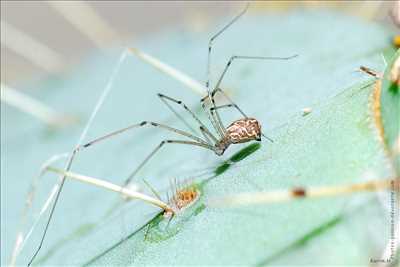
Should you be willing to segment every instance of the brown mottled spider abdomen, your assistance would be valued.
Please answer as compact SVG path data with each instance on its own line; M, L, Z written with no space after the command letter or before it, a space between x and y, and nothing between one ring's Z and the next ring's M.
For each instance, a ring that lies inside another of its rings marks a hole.
M226 132L226 138L229 142L233 144L242 143L248 142L254 140L261 141L261 125L256 119L252 118L244 118L235 121L227 127Z

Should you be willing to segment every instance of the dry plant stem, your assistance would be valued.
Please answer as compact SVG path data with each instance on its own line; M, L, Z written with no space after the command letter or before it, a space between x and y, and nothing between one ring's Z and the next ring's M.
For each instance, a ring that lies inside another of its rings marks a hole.
M1 101L8 105L13 106L33 116L47 124L58 127L68 123L73 120L62 114L57 113L56 111L37 100L27 95L22 93L15 89L9 87L1 83Z
M207 88L197 81L191 78L187 75L176 69L162 62L156 58L145 53L135 48L131 47L132 48L128 48L129 53L144 61L146 63L153 66L158 70L174 78L198 94L203 95L207 93Z
M2 20L1 23L1 45L12 51L18 55L29 61L36 66L50 73L55 73L59 72L63 68L65 64L65 60L62 55L52 49L38 40L31 36L27 33L9 24Z
M390 80L394 83L398 85L396 86L400 86L400 57L398 58L397 58L390 72Z
M158 199L149 196L142 193L133 191L125 187L122 187L106 181L99 179L79 174L67 171L67 172L63 170L52 167L47 167L47 170L64 176L70 178L89 184L122 194L124 196L129 198L138 199L156 206L164 210L169 212L173 212L172 208L167 204Z
M379 191L391 188L392 184L396 182L396 179L386 179L382 180L375 180L362 183L346 185L319 187L308 188L308 189L299 188L291 190L283 190L267 192L258 192L240 193L236 195L213 199L209 201L210 206L237 206L257 204L264 204L288 201L301 198L310 198L327 197L354 193L359 192L368 192Z
M106 49L110 42L118 40L118 37L116 33L109 23L101 17L99 13L88 3L85 1L79 1L75 0L74 3L70 3L67 1L46 1L50 7L51 7L80 32L84 35L95 44L98 48L102 49Z

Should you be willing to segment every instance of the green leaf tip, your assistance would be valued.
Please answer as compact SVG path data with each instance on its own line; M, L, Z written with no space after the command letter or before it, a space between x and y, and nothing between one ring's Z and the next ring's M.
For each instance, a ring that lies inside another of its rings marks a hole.
M230 159L233 162L237 162L242 160L256 151L261 147L261 144L259 143L253 143L246 147L241 150L233 155Z
M231 165L233 163L239 162L253 153L260 149L261 145L260 143L253 143L244 148L237 152L228 159L230 160L225 161L215 169L214 173L217 176L225 172Z

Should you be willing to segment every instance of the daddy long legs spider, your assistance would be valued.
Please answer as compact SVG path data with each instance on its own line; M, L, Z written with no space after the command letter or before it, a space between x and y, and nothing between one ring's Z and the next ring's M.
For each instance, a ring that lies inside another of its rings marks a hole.
M186 138L185 140L177 139L168 139L164 140L155 147L129 176L125 181L124 185L127 186L142 168L165 144L182 144L200 147L212 151L219 156L223 155L225 151L230 145L255 141L261 141L262 136L271 141L273 141L261 132L261 125L257 119L247 116L230 98L220 87L223 79L232 63L236 60L288 60L298 56L280 57L246 56L232 56L227 63L215 86L210 88L209 76L210 70L212 46L217 37L227 29L242 16L247 12L248 6L212 37L209 42L208 51L207 77L206 88L207 95L200 100L201 106L207 117L209 122L212 127L210 128L205 125L194 112L181 101L171 97L161 94L157 94L161 101L187 125L183 119L174 109L170 104L176 104L182 106L191 116L196 121L197 125L196 129L200 130L201 138L197 133L192 133L171 127L167 125L151 121L143 121L109 133L95 139L85 144L81 144L82 137L70 155L64 171L69 171L72 165L73 160L79 152L95 144L130 130L147 126L165 130ZM54 200L50 207L50 213L38 246L35 251L28 264L29 265L34 261L42 246L66 178L66 174L61 174L61 179L59 185L54 195ZM241 114L242 118L233 121L229 126L225 127L219 114L219 109L234 108ZM130 52L141 58L146 57L147 61L150 57L136 49L129 49ZM227 100L227 104L217 105L215 98L218 93ZM175 78L184 82L188 82L187 79L175 71ZM94 115L99 108L106 94L104 93L94 110ZM165 64L160 68L163 72L167 69L171 72ZM153 60L152 64L157 66L157 61ZM92 119L93 115L89 121L88 126ZM86 133L87 127L82 135ZM209 105L207 108L207 101Z
M211 91L209 85L210 81L209 77L210 61L213 41L224 31L242 16L248 10L248 4L245 9L212 37L209 42L206 89L208 94L200 100L203 111L205 112L212 128L210 130L189 107L182 101L159 93L158 96L163 103L181 120L187 125L187 123L173 108L169 103L177 104L183 107L185 111L189 113L196 122L203 137L200 137L195 134L180 130L160 123L149 121L143 121L109 133L93 140L77 148L76 152L112 137L133 129L148 126L158 128L172 132L191 140L173 140L169 139L161 141L154 149L132 173L128 177L125 182L125 185L129 184L135 176L148 161L166 144L183 144L201 147L213 151L217 156L221 156L230 145L249 142L255 140L260 142L262 136L272 142L274 141L261 132L261 125L257 119L247 116L231 99L220 87L223 79L234 60L240 59L271 60L288 60L298 56L296 55L285 57L238 56L232 56L228 61L215 86ZM222 121L218 111L224 108L234 108L241 114L242 118L233 121L229 126L225 127ZM148 60L149 56L131 47L129 51L145 60L149 63L154 65L154 59ZM217 106L215 99L216 93L220 93L229 103ZM206 104L207 99L212 104L207 110ZM194 132L193 128L189 126L188 127ZM165 69L159 67L163 72Z

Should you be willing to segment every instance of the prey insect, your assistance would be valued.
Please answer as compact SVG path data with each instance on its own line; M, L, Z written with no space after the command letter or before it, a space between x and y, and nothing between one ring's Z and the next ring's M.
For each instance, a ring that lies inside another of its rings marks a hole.
M214 41L237 20L247 12L248 5L244 10L235 17L210 39L208 47L207 81L205 86L194 85L197 89L204 88L207 95L200 100L202 109L206 116L211 127L207 127L191 109L180 100L161 94L157 94L161 101L181 120L188 126L186 122L175 109L171 105L180 105L193 118L197 125L195 131L191 126L192 133L178 129L172 127L164 124L151 121L144 121L130 125L124 128L111 132L84 144L80 144L85 135L92 120L109 90L107 86L100 98L78 143L70 155L65 168L65 172L61 174L60 182L54 194L54 200L50 208L50 213L38 246L35 251L28 264L29 265L33 262L41 249L51 221L68 172L72 165L73 160L78 153L94 145L128 131L140 128L149 127L164 130L185 138L186 139L166 139L160 142L144 159L137 167L126 179L124 183L124 187L121 187L121 192L129 185L137 174L165 144L181 144L199 147L214 152L217 156L221 156L231 145L255 141L261 141L262 136L272 142L272 139L263 134L260 122L255 118L247 116L237 104L233 102L229 96L221 89L222 82L232 63L237 60L288 60L298 56L280 57L246 56L232 56L228 61L219 78L214 86L210 86L210 72L211 54ZM177 79L187 85L193 85L193 81L178 71L141 52L136 49L128 49L131 53L156 67L160 70L172 75ZM241 118L234 121L226 127L223 123L219 113L220 109L228 109L232 108L241 114ZM225 98L228 104L217 104L215 98L218 93ZM164 210L170 209L162 203L158 207L164 206ZM115 77L115 73L112 74L111 80ZM200 131L200 136L196 131ZM122 56L119 63L121 63Z
M370 68L364 66L360 66L359 69L360 71L365 73L373 77L380 79L382 78L382 74Z

